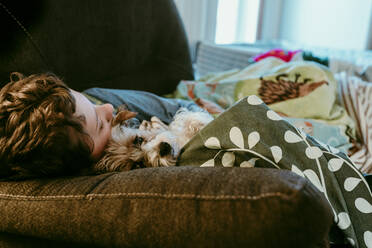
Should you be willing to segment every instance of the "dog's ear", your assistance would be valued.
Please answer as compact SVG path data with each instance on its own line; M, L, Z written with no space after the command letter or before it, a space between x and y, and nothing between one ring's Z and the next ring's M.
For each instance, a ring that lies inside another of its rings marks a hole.
M134 118L137 114L138 113L127 110L123 110L119 112L112 121L112 126L114 126L118 124L122 124L125 121L129 119Z

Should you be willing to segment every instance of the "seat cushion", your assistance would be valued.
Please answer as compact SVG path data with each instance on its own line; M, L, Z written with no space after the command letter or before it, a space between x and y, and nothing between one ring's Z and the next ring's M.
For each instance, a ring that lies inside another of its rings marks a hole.
M186 166L177 167L140 169L127 172L104 174L100 175L0 183L0 210L1 214L0 231L3 237L5 233L27 237L33 237L37 240L51 240L82 245L136 247L296 247L300 244L304 247L327 247L327 239L332 220L332 215L328 204L321 193L307 180L291 172L273 169L243 168L205 168ZM16 239L9 239L14 243Z

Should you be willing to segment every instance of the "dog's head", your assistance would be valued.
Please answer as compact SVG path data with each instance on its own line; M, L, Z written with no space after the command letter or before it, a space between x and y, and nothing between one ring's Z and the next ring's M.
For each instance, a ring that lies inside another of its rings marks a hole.
M95 171L125 171L138 168L150 167L171 166L176 164L178 153L179 155L180 150L172 133L168 131L156 130L142 130L120 126L120 135L116 129L116 134L109 143L104 156L95 166Z
M170 166L175 165L180 151L180 148L176 141L176 137L169 130L161 128L150 128L142 129L129 127L121 124L136 115L135 113L128 111L129 113L118 114L115 119L121 119L113 122L114 126L112 129L112 138L110 141L103 157L95 166L94 170L98 172L111 171L125 171L137 168L150 167Z

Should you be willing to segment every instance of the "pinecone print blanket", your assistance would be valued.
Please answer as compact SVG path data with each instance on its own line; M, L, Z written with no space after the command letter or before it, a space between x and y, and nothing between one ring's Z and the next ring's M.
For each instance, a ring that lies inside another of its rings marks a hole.
M252 95L242 99L218 117L198 133L185 147L179 161L179 165L211 166L267 167L290 170L312 182L325 196L333 210L335 223L344 234L346 240L355 247L372 248L372 195L371 190L363 176L356 168L352 162L345 154L334 148L320 142L293 126L272 110L257 96Z
M211 101L226 109L245 96L257 95L272 109L283 116L298 128L303 127L306 132L325 143L348 153L357 139L354 121L349 117L346 111L337 100L337 82L328 68L315 62L297 61L287 63L277 58L270 57L250 65L243 69L212 73L196 81L181 81L173 97L191 100L203 99Z

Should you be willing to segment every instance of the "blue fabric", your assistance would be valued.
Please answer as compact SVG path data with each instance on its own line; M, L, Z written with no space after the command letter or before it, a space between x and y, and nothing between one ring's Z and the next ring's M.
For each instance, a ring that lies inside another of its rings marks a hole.
M183 107L191 111L205 111L193 102L185 100L177 99L170 99L158 96L154 94L148 92L132 90L109 89L101 88L92 88L84 91L83 93L93 97L104 103L111 103L116 108L122 105L124 105L131 111L138 113L136 117L139 121L146 120L150 120L152 116L157 116L161 120L167 124L171 122L177 110Z

